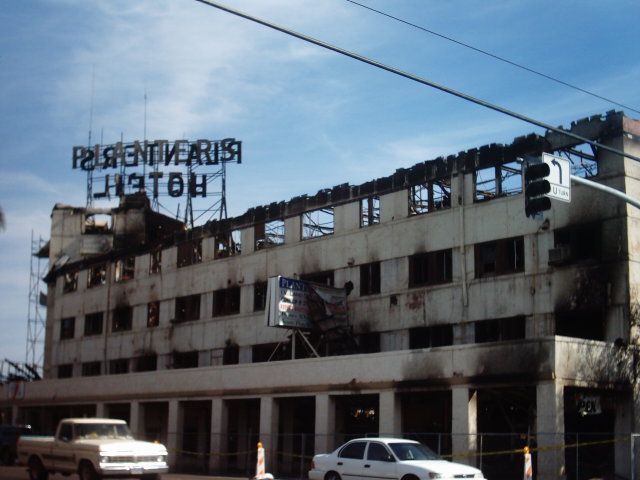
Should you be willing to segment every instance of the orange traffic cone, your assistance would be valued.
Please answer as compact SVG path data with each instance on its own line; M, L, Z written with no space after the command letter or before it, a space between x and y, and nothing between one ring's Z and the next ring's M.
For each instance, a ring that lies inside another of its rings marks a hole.
M523 450L524 454L524 480L532 480L533 478L533 471L531 455L529 452L529 447L525 446Z

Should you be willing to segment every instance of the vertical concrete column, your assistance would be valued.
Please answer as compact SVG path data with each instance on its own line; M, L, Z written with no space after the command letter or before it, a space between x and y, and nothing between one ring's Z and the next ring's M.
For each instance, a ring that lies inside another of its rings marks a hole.
M265 461L266 473L274 466L275 456L277 449L278 408L277 403L272 397L262 397L260 400L260 417L259 440L263 445L265 452ZM256 444L251 447L256 449Z
M401 416L400 403L397 399L397 394L393 391L384 391L379 394L379 431L381 436L393 436L401 433Z
M335 429L335 404L329 394L322 393L315 396L315 453L327 453L333 450L335 446L331 434Z
M209 468L211 473L218 473L222 472L225 457L222 454L226 452L226 434L228 423L228 416L225 402L220 398L213 398L211 401L211 419L210 448L211 454L209 462Z
M140 405L139 401L133 400L130 404L130 418L129 427L135 438L141 438L140 419Z
M96 405L96 417L99 418L104 418L106 415L106 408L104 402L98 402Z
M174 466L177 455L177 451L180 447L179 440L182 429L182 423L179 408L179 401L174 399L168 402L168 412L167 427L168 431L167 436L167 444L166 446L169 452L169 464Z
M565 478L564 452L562 448L543 449L547 447L562 445L564 441L564 388L562 384L551 381L551 382L539 384L536 388L536 407L537 411L536 426L537 448L544 448L537 453L537 461L534 460L534 472L538 480L554 480Z
M452 389L452 424L452 454L468 455L456 459L457 462L478 466L478 457L466 454L472 454L478 452L477 417L477 391L464 387L456 387Z

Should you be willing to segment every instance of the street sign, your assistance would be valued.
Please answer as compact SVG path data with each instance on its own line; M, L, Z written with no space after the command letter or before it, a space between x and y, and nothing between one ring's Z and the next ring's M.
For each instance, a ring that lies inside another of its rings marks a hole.
M550 166L550 172L546 179L550 184L551 188L550 192L545 195L548 197L569 203L571 200L571 191L570 186L571 182L570 163L567 159L547 153L542 153L542 161Z

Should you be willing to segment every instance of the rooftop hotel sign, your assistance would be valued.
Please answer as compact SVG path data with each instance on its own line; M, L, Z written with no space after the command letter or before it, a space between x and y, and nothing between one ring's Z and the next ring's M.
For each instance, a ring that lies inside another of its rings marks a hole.
M140 141L129 143L118 142L110 145L96 145L92 147L77 146L73 147L72 168L104 174L104 190L93 194L94 198L108 197L113 193L118 196L123 195L126 189L130 193L150 191L154 198L158 196L161 187L165 187L168 195L172 197L179 197L185 194L206 197L209 173L195 173L196 167L217 166L226 163L241 163L241 142L233 138L214 141L210 140L176 140L172 142L166 140Z

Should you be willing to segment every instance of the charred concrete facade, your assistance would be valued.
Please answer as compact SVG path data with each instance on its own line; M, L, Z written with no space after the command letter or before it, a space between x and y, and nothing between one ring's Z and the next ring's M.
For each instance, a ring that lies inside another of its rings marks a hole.
M640 211L602 192L573 184L571 204L557 202L539 219L525 218L520 157L548 152L567 154L579 174L640 199L640 163L584 144L557 133L516 138L511 145L492 145L429 161L358 186L340 185L314 194L250 209L244 215L188 230L179 223L150 211L145 197L126 197L116 210L94 210L55 205L52 216L44 380L23 385L17 394L5 384L0 407L16 421L28 421L46 429L66 415L106 415L127 419L139 437L163 440L171 450L174 468L230 473L253 469L251 450L259 438L266 445L269 470L284 475L299 474L311 453L329 451L350 436L375 433L416 436L459 461L480 464L488 478L505 478L523 471L520 454L480 457L474 453L518 449L527 444L535 448L536 475L548 479L617 474L627 478L632 467L629 434L640 431L640 396L637 379L640 270ZM307 337L321 355L315 358L289 331L264 325L266 280L279 274L348 288L350 336L334 339L325 332L308 332ZM568 131L640 157L640 122L612 112L573 123ZM562 448L581 439L601 442L578 456L575 448Z

